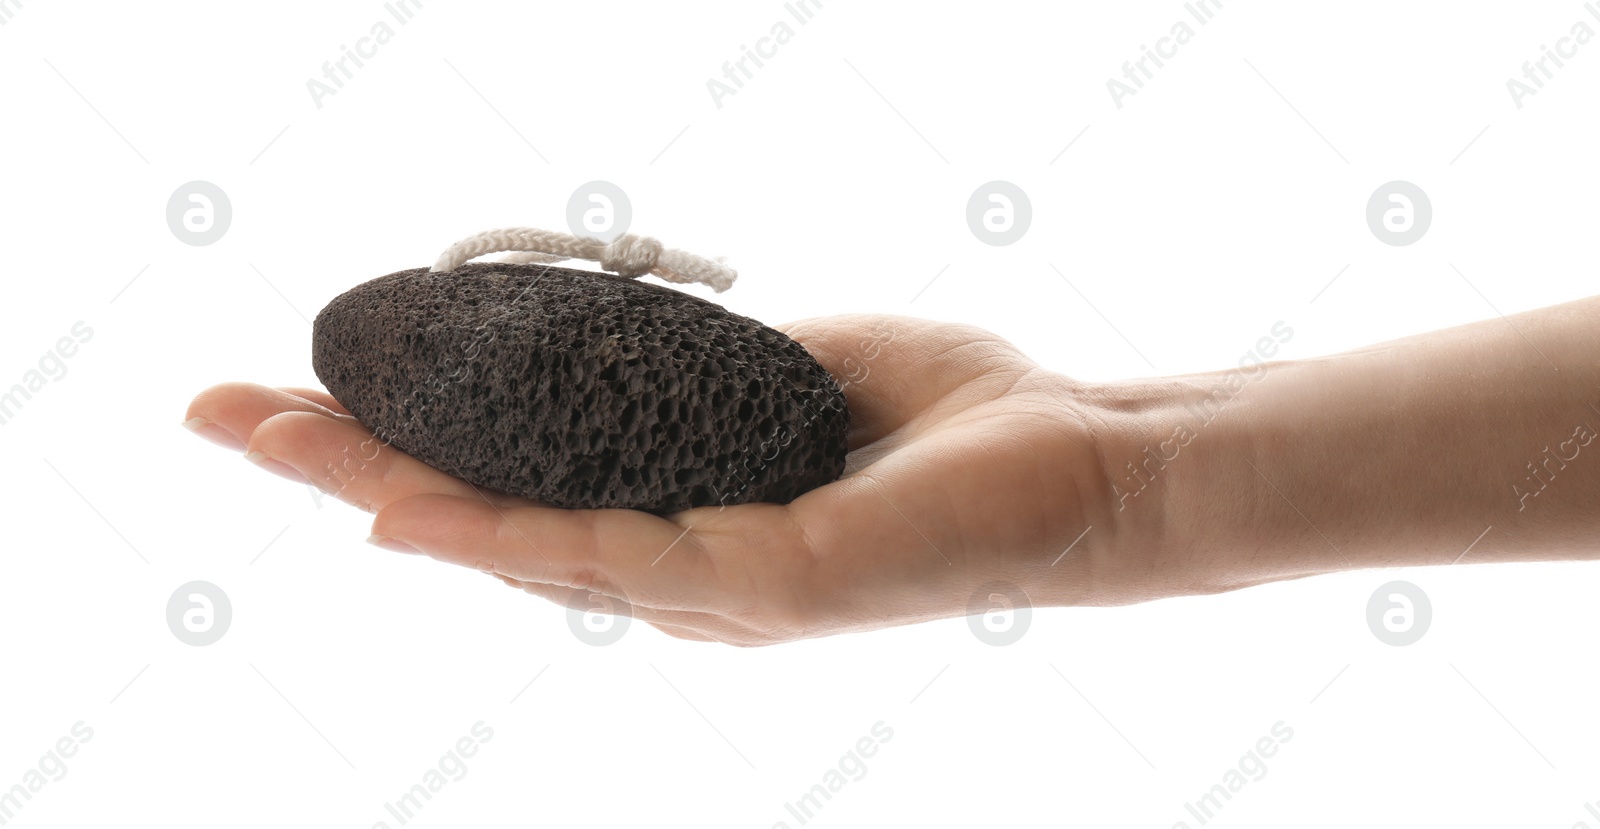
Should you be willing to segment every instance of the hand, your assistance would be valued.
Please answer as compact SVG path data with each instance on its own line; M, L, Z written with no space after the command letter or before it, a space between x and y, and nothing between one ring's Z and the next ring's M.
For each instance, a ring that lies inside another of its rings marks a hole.
M844 477L784 505L703 506L662 517L630 510L566 510L483 490L384 445L325 392L223 384L201 393L189 407L189 425L204 436L239 449L270 471L314 485L375 515L372 542L478 569L514 587L565 605L576 591L603 594L672 637L752 646L968 614L974 592L998 581L1024 590L1033 605L1107 603L1089 595L1091 567L1111 529L1086 533L1089 515L1106 515L1109 488L1092 433L1096 423L1075 382L1040 368L1010 344L978 328L899 317L862 315L809 319L785 327L844 387L853 419Z

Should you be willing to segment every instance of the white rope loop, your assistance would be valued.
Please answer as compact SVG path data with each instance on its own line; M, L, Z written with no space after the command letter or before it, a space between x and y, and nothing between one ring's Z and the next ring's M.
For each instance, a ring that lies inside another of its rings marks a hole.
M598 262L603 269L631 279L652 273L666 281L683 284L696 283L708 285L719 293L729 289L737 277L737 271L726 266L721 258L714 261L683 251L667 248L651 237L623 234L609 243L559 232L530 228L504 228L481 233L457 242L445 251L431 268L432 273L452 271L474 258L496 252L513 252L505 261L513 263L552 263L575 259Z

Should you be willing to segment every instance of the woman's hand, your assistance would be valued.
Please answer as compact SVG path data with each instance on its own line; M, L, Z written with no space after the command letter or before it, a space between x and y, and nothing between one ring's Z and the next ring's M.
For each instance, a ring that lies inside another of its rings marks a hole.
M1109 514L1110 488L1094 437L1099 421L1079 384L1041 368L1004 340L974 327L889 316L841 316L795 322L782 330L805 346L844 387L853 419L845 476L790 503L700 507L662 517L630 510L566 510L476 488L385 445L324 392L223 384L201 393L190 406L188 426L216 442L242 449L261 466L374 513L374 544L479 569L514 587L566 605L576 591L601 594L627 606L630 614L680 638L755 645L966 615L975 597L987 609L990 593L1021 590L1031 605L1120 603L1121 597L1093 595L1095 562L1106 557L1112 527L1091 529L1089 516Z

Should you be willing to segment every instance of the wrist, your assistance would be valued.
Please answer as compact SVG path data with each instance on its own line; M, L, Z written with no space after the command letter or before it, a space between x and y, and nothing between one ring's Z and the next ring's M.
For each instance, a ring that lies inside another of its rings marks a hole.
M1294 556L1314 529L1288 521L1296 515L1262 476L1264 442L1282 441L1260 400L1265 390L1305 371L1304 366L1289 360L1215 372L1096 385L1090 393L1096 419L1102 424L1098 441L1104 468L1106 498L1103 513L1111 543L1099 563L1100 579L1121 602L1221 592L1327 570L1322 556ZM1286 567L1290 560L1313 563L1310 567Z
M1110 528L1091 568L1096 604L1218 592L1272 581L1352 569L1469 562L1594 559L1600 465L1582 453L1600 431L1600 367L1592 354L1599 299L1497 321L1477 323L1325 357L1245 364L1227 371L1096 385L1078 392L1091 419L1104 482L1103 505L1090 499L1092 523Z

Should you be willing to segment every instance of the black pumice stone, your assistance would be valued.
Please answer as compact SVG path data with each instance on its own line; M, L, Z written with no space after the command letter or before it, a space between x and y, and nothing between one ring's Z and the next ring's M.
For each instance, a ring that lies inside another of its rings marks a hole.
M839 383L800 345L779 332L690 294L632 279L553 266L472 263L448 272L405 270L364 283L336 298L316 316L313 335L313 369L330 393L383 442L472 484L564 508L633 508L662 514L698 506L787 501L838 478L844 470L850 417ZM334 475L342 480L356 476L374 450L353 448Z

